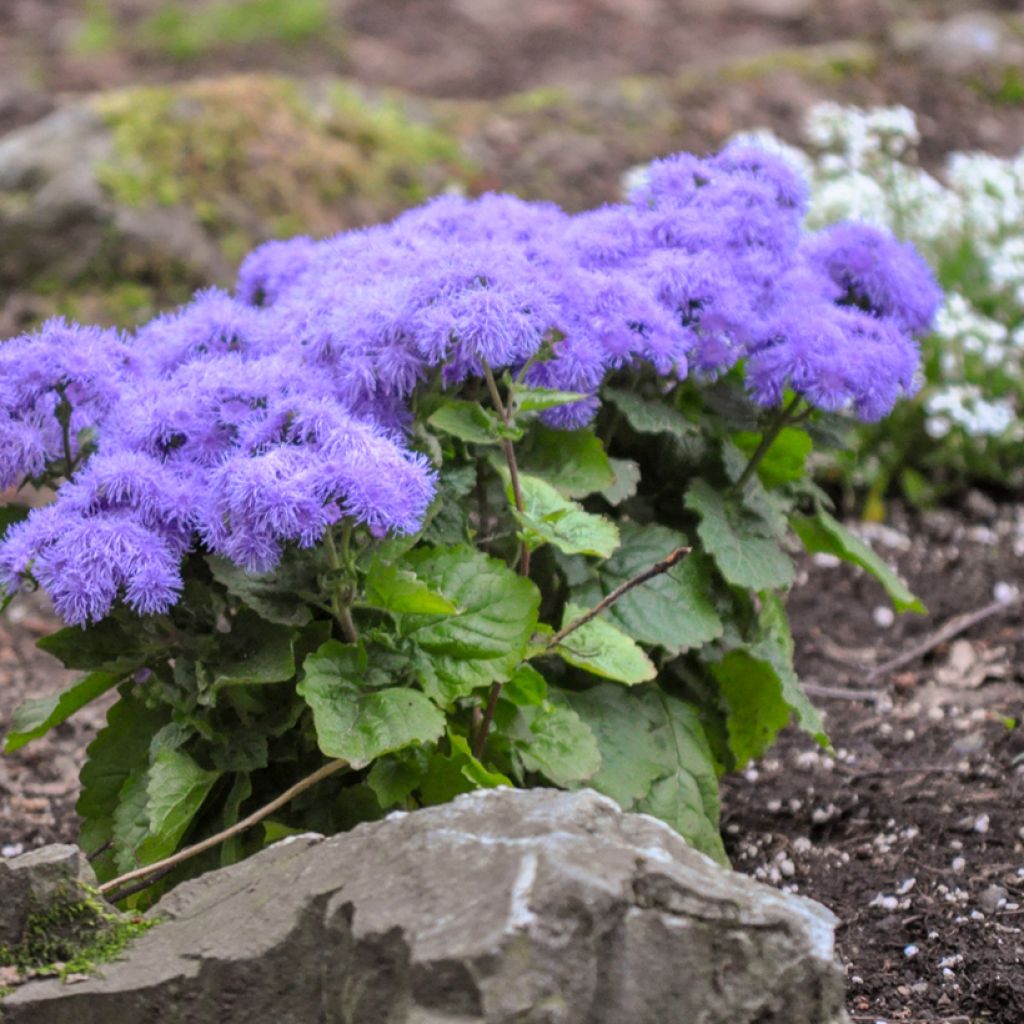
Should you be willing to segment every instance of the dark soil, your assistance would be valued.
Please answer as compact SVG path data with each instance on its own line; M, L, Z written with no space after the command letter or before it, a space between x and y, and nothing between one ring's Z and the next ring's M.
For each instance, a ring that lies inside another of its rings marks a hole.
M735 868L824 903L838 916L838 952L849 974L849 1008L854 1021L1019 1024L1024 1020L1024 730L1024 674L1021 663L1024 635L1020 604L1013 604L874 683L867 685L867 673L961 613L992 605L995 590L1024 585L1019 566L1024 547L1024 506L997 506L974 494L966 514L933 513L909 522L894 514L895 527L866 529L877 550L899 566L931 611L927 617L905 615L887 627L886 602L878 585L857 571L808 559L790 601L802 678L813 687L844 692L843 699L815 696L825 715L834 750L825 752L792 729L763 761L723 782L723 827ZM77 771L105 709L96 704L46 737L0 760L0 844L6 857L46 842L75 840ZM0 729L21 699L52 691L69 676L32 645L54 625L39 600L14 605L0 624Z

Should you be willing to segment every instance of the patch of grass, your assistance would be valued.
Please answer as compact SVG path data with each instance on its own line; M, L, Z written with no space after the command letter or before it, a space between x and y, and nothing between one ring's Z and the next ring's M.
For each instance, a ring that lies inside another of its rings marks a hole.
M161 6L140 25L137 38L145 47L157 50L173 60L186 61L220 49L235 48L260 42L301 43L325 34L330 30L330 13L327 0L218 0L198 8L189 7L175 0Z

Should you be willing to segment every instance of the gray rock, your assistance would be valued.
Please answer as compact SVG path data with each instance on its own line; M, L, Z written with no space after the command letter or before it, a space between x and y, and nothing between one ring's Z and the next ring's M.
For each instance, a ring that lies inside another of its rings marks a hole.
M60 906L78 902L91 895L88 889L97 886L97 880L85 856L78 847L71 845L51 845L7 859L0 859L0 947L16 947L23 940L29 916L46 912Z
M899 23L892 30L892 43L897 52L918 58L951 74L963 74L995 68L1019 65L1024 58L1024 43L1008 20L987 10L962 11L944 21L910 21Z
M131 946L126 960L105 966L103 975L70 987L43 980L20 987L3 1004L5 1024L200 1024L225 1021L284 1024L684 1024L839 1024L844 1021L842 973L833 959L833 917L826 909L722 869L653 818L624 812L595 792L494 790L466 795L447 805L390 817L326 840L311 835L280 843L247 861L179 886L153 909L164 920Z

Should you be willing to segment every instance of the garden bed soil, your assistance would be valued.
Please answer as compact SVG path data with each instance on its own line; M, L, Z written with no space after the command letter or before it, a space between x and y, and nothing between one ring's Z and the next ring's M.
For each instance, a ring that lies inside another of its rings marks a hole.
M981 495L972 495L963 514L936 512L909 520L896 510L890 527L867 528L876 549L900 568L929 608L929 616L902 616L889 625L885 597L874 580L825 558L804 558L790 602L802 678L814 686L875 695L872 699L814 697L824 711L834 750L825 752L796 730L787 731L766 759L723 782L723 827L736 869L821 901L839 917L838 952L849 974L849 1006L853 1020L913 1024L1019 1024L1024 1018L1024 728L1024 684L1020 655L1024 648L1024 624L1019 604L1012 604L875 683L867 685L868 673L959 614L987 606L1023 582L1019 569L1024 548L1024 506L995 505ZM16 754L0 758L0 844L7 856L46 842L74 841L78 766L105 710L99 703ZM0 622L0 727L20 700L59 688L69 676L33 644L54 625L41 599L15 604Z

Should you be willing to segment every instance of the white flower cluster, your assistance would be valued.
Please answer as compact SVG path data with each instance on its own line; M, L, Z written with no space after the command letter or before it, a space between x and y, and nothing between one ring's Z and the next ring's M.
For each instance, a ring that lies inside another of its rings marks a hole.
M819 227L845 220L862 220L913 242L934 267L947 291L947 302L938 318L931 351L925 350L930 379L923 396L929 434L937 439L958 430L969 438L1019 440L1024 434L1021 418L1024 379L1024 152L1008 160L985 153L956 153L950 159L941 180L917 165L917 149L920 138L914 114L904 106L863 110L827 102L811 109L804 127L807 151L788 145L765 129L742 134L736 138L766 148L790 162L812 184L808 226Z

